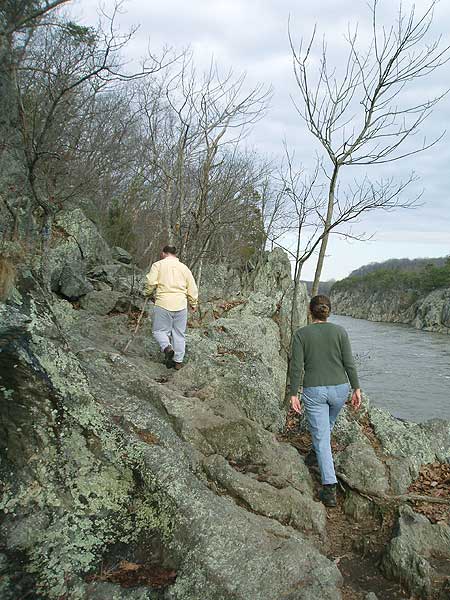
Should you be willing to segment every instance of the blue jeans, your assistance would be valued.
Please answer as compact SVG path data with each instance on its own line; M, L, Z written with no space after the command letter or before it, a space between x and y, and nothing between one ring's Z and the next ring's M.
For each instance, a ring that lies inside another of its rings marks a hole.
M321 472L322 484L333 484L337 482L334 467L331 446L331 433L338 415L346 401L349 395L350 387L348 383L339 385L327 386L307 387L303 389L302 398L305 409L314 448L317 456L319 467Z

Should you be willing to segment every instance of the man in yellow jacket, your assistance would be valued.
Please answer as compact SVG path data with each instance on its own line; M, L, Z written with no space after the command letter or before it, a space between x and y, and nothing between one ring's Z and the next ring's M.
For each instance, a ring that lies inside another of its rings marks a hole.
M176 255L176 248L172 246L165 246L161 254L161 260L154 263L146 277L145 293L149 296L155 295L155 306L152 329L155 338L159 344L166 357L168 367L174 366L177 371L182 368L185 351L185 335L187 323L187 307L188 303L194 311L198 302L198 290L193 275L187 266L180 262Z

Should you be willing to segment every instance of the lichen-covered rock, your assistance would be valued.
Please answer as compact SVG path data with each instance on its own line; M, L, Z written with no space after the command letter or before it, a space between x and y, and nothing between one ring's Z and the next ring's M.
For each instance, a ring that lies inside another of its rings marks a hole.
M372 446L367 442L356 442L350 444L341 452L337 456L335 461L336 463L337 471L343 473L352 483L357 489L369 494L372 493L379 495L385 494L389 488L389 483L385 466L382 461L378 458Z
M231 298L238 296L243 295L242 285L238 271L226 265L207 264L202 265L202 271L199 289L199 295L201 304L217 299Z
M278 302L284 293L290 288L292 284L291 265L287 254L279 248L276 248L270 252L266 252L257 267L256 272L253 277L252 290L260 292L267 296L276 298Z
M284 396L287 365L280 355L280 340L278 326L270 319L250 315L239 318L235 316L225 317L215 320L209 325L204 335L191 334L188 339L187 365L173 380L188 394L208 386L210 399L219 415L229 405L234 405L241 414L260 423L265 427L274 431L279 431L284 421L282 403Z
M450 288L434 290L418 303L416 313L412 323L416 328L430 331L447 332L450 328Z
M335 313L374 321L402 323L410 324L418 329L437 332L448 333L450 328L450 289L446 288L434 290L426 295L413 290L383 290L376 292L362 288L352 288L348 290L333 291L331 297Z
M239 503L243 503L253 512L275 519L283 524L287 524L306 533L311 533L318 536L322 541L326 539L326 513L324 507L321 503L313 501L309 494L302 494L291 486L278 488L252 477L232 468L228 462L220 455L214 454L203 460L203 466L207 473L209 478L218 484L220 490L224 490Z
M115 307L117 303L121 298L121 294L112 290L105 290L101 291L93 291L85 295L81 300L81 306L84 310L96 315L104 316L111 312Z
M84 265L88 270L100 262L106 262L111 259L111 253L109 248L92 221L78 208L60 211L55 220L53 238L47 258L51 275L52 286L54 287L59 280L62 271L65 265L82 261Z
M127 337L126 315L86 316L86 310L74 310L69 303L59 300L52 311L30 279L22 288L27 289L16 306L3 306L0 317L4 333L0 355L2 382L1 425L3 496L1 501L3 537L14 556L27 556L21 567L26 573L9 586L16 594L34 587L43 598L53 599L65 595L76 600L118 596L117 588L84 582L85 574L94 572L105 558L118 561L122 548L128 552L157 543L159 555L177 571L176 582L165 591L166 599L245 600L314 599L339 600L341 577L337 568L300 532L269 517L253 514L226 497L215 494L209 487L201 464L205 454L213 454L218 446L234 448L230 436L236 436L237 419L246 420L238 403L217 415L214 395L189 399L174 389L183 372L174 373L171 386L163 384L166 369L146 347L149 324L146 320L127 357L118 351ZM312 489L309 473L295 450L281 444L259 424L247 419L255 444L248 448L247 457L258 459L258 478L264 478L264 485L291 489L293 504L300 496L311 499ZM190 356L193 363L220 342L232 349L232 340L209 340L200 336ZM249 360L265 367L270 354L266 347ZM149 594L139 590L122 597L151 598ZM245 437L235 441L236 454L242 454ZM188 436L187 416L190 409L192 417ZM202 402L205 416L198 419Z
M131 254L124 249L118 246L116 246L112 248L112 255L113 259L117 261L125 264L129 264L132 262L133 258Z
M401 509L396 534L388 545L383 560L383 568L389 576L402 581L411 591L423 598L429 598L435 585L435 581L449 574L448 567L450 563L450 527L442 523L432 524L425 516L415 513L410 507L406 506Z
M83 265L80 261L72 263L66 263L63 268L57 282L57 288L52 288L58 293L68 300L75 301L90 292L94 289L91 283L86 279L85 270ZM54 281L52 285L56 285Z
M376 435L384 451L389 455L413 459L410 467L415 467L416 472L421 464L437 461L446 462L450 456L450 422L438 419L430 420L424 423L415 423L398 420L387 412L376 408L372 408L369 416Z

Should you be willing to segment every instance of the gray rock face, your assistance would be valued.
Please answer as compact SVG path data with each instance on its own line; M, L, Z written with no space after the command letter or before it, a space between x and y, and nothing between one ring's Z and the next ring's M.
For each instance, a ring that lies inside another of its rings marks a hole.
M224 265L204 264L202 268L202 272L200 284L200 300L202 303L211 301L215 299L231 298L242 295L242 286L239 274L237 271Z
M320 553L315 540L324 543L324 508L313 500L311 476L295 449L279 442L264 426L275 428L282 414L279 408L281 379L276 372L263 379L269 368L283 369L286 363L279 357L280 345L278 327L269 317L243 316L239 324L236 316L213 323L206 333L195 331L190 334L190 363L166 384L158 382L168 373L150 339L150 321L145 321L127 357L118 352L129 336L125 315L110 314L119 301L115 291L90 292L83 299L84 310L74 310L69 303L59 300L50 314L31 281L17 306L3 306L0 315L1 340L15 339L5 352L0 352L1 372L10 374L0 388L7 410L1 414L1 443L7 448L1 533L11 551L27 554L26 571L45 598L60 598L64 593L75 600L87 598L153 598L149 590L133 590L121 596L121 589L111 584L87 584L82 575L97 568L105 555L118 561L117 548L126 548L129 554L145 544L177 572L177 581L164 592L167 599L244 600L317 599L339 600L341 577L337 567ZM246 461L243 473L231 468L224 456ZM209 486L226 486L226 495L215 493ZM209 461L209 481L204 472ZM72 346L66 346L61 330Z
M133 258L129 252L122 248L117 246L116 246L112 248L112 255L113 259L117 261L125 264L129 264L132 262Z
M339 314L375 321L404 323L412 325L418 329L437 332L448 333L450 328L450 288L435 290L424 296L412 291L392 291L386 290L375 293L357 289L345 291L333 292L332 299L334 311Z
M288 255L279 248L275 248L272 252L266 252L264 259L258 267L255 275L253 279L253 286L254 291L261 292L267 296L276 298L278 302L282 296L292 285L291 267Z
M450 326L450 289L439 289L433 291L418 303L416 315L412 323L416 328L431 331L449 332Z
M65 264L70 265L82 262L86 270L101 262L108 262L111 258L111 253L109 248L92 221L87 218L81 210L77 208L60 212L55 220L55 238L50 249L48 258L53 286L58 282Z
M130 336L127 312L130 300L139 308L141 299L130 296L134 268L106 257L102 266L91 264L89 273L99 288L83 296L80 311L66 301L46 295L26 272L8 305L0 304L0 474L2 481L0 535L6 547L0 557L0 597L14 600L36 591L42 599L105 600L340 600L342 579L336 564L323 556L327 546L325 508L315 500L313 480L297 450L275 436L284 420L283 402L286 361L283 352L292 301L288 259L278 251L259 266L255 286L240 296L244 302L231 308L211 301L208 323L199 321L188 333L187 365L180 371L167 371L151 332L151 306L126 355L122 351ZM367 405L366 398L361 416L371 435L349 411L344 411L334 430L341 449L336 463L356 485L374 491L395 491L393 477L403 492L422 463L450 456L449 423L435 421L420 425L402 423ZM435 555L447 561L448 530L402 512L398 532L386 552L385 570L418 590L428 590L436 569ZM162 566L177 572L176 581L162 592L140 587L128 591L110 582L90 581L85 577L123 559ZM344 508L359 519L372 513L368 500L350 491ZM372 432L377 436L376 451L371 446ZM422 543L427 549L422 560L419 548ZM305 313L298 307L299 321Z
M382 410L373 407L370 412L370 419L377 437L386 453L396 457L411 459L410 468L415 464L417 468L421 464L432 462L436 460L447 462L450 452L450 423L444 420L434 419L421 424L401 421Z
M91 313L102 316L110 313L115 307L121 297L121 293L110 290L105 290L103 291L93 291L84 296L81 301L81 305L83 309Z
M83 265L79 262L75 263L65 264L61 272L58 283L58 290L55 290L67 299L71 301L77 300L94 289L91 283L86 278Z
M383 566L388 575L404 582L412 592L426 598L430 597L434 579L447 575L450 562L450 527L443 524L431 524L425 516L414 513L410 507L406 506L400 510L397 534L390 543L386 551L383 561Z
M375 321L380 321L404 323L410 323L414 318L416 311L415 304L418 298L417 294L411 291L399 292L393 292L386 290L376 293L358 289L351 289L351 290L339 292L332 292L331 299L334 313Z
M389 487L389 483L384 464L378 458L371 445L367 442L356 442L348 445L344 451L337 456L336 463L338 472L345 474L348 478L358 489L377 494L382 495L388 491Z
M288 524L301 531L318 535L320 539L325 540L326 536L326 513L322 504L312 500L309 494L303 494L291 487L277 488L263 481L261 482L232 468L222 456L216 454L210 456L203 461L203 465L210 479L214 480L221 489L225 489L229 495L236 499L238 503L243 503L253 512L276 520L283 524Z
M100 281L107 284L114 289L120 291L130 291L133 285L136 289L139 287L142 276L139 272L135 272L134 268L130 265L116 262L118 263L104 264L94 268L87 274L93 281Z

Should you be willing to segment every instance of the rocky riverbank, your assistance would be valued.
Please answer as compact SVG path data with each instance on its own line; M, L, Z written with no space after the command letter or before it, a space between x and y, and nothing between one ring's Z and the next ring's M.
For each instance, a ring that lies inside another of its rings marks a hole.
M450 288L436 289L425 296L413 291L395 290L386 290L375 292L366 290L362 287L355 286L345 290L332 291L331 297L334 311L337 314L375 321L410 324L418 329L443 333L450 333Z
M126 355L123 351L143 304L139 273L120 249L110 251L92 224L76 211L61 217L59 233L49 257L54 293L43 291L30 270L21 272L14 295L0 307L1 489L0 597L5 600L21 598L115 600L329 600L374 598L373 592L384 590L379 600L403 598L448 598L450 565L449 486L440 480L422 484L426 501L418 499L417 487L427 464L443 474L450 460L450 423L438 420L419 425L396 420L387 413L369 406L367 398L361 413L344 412L336 427L335 456L342 486L339 510L326 510L316 497L317 477L303 463L308 443L303 421L285 429L284 396L293 290L289 261L280 251L269 254L245 286L227 269L214 271L214 285L205 273L206 300L202 302L200 315L189 323L187 365L180 371L167 370L151 337L151 306ZM300 287L295 322L300 325L306 318L306 293ZM355 566L366 565L363 578Z

